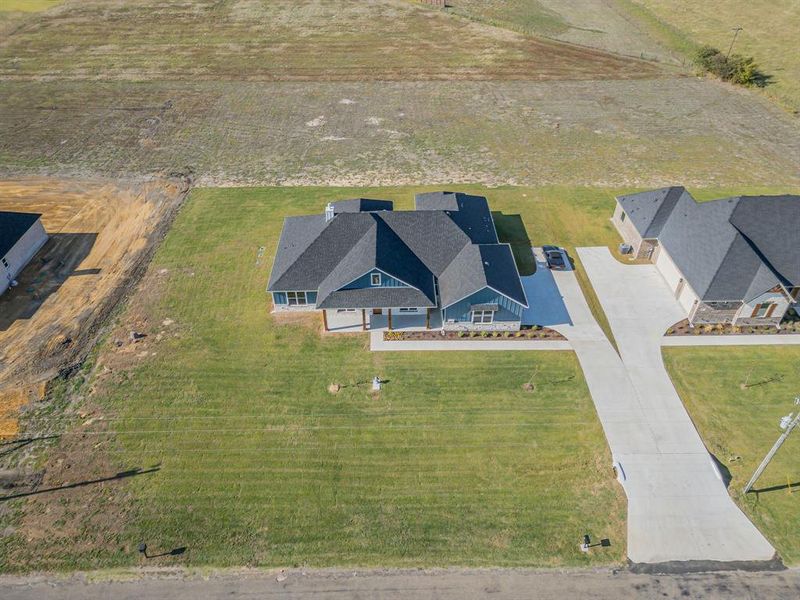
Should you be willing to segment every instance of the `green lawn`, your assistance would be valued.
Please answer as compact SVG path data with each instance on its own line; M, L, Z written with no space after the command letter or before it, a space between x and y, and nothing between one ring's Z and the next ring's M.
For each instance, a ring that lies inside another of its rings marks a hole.
M786 563L797 565L800 561L800 468L797 458L800 453L800 435L796 432L783 446L753 489L762 491L743 496L741 491L780 433L778 424L781 417L799 409L792 402L800 391L800 347L718 347L714 348L664 348L665 362L681 397L709 449L730 472L732 478L729 488L731 495L778 550Z
M359 195L397 199L403 207L411 206L413 189L270 189L195 189L155 259L141 292L121 318L149 334L134 350L146 354L127 369L116 363L126 350L109 343L97 358L92 399L106 419L76 429L93 443L91 456L56 455L66 462L113 465L112 471L160 465L160 471L111 485L95 496L86 495L96 488L39 495L25 505L14 535L0 542L0 559L9 570L92 568L136 565L136 544L144 539L153 550L187 546L185 555L151 560L151 564L233 565L536 565L547 566L621 563L625 554L625 501L610 468L610 455L575 355L569 352L449 353L369 353L364 335L319 337L320 319L279 325L270 313L265 287L283 216L322 210L328 200ZM600 243L611 235L604 219L555 220L550 209L581 200L587 213L604 214L610 197L587 190L525 190L506 188L487 191L493 208L508 215L522 214L537 242L552 241L579 222L588 243ZM611 548L585 555L577 545L585 532L612 540ZM367 383L376 374L389 381L378 398L371 396ZM326 391L332 381L346 386L337 396ZM520 387L532 378L537 388L531 394ZM51 519L46 537L34 533ZM102 431L116 432L107 443Z

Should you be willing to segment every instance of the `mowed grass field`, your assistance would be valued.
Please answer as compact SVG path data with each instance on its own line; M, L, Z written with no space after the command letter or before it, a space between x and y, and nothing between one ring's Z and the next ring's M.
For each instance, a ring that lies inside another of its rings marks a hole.
M800 27L800 4L795 0L752 0L745 2L734 0L718 0L714 2L698 2L691 0L631 0L637 4L644 7L663 23L682 32L696 44L710 44L724 51L728 50L733 37L732 27L743 26L732 52L754 57L765 73L773 78L764 91L795 112L800 111L800 53L797 48L798 31Z
M58 11L34 15L0 47L0 77L20 79L38 78L124 80L354 81L488 79L578 79L655 77L663 73L658 66L597 51L524 36L478 24L401 0L273 0L269 2L246 0L194 0L190 2L155 0L124 2L116 0L66 0Z
M778 424L781 417L798 410L793 401L800 390L800 347L767 347L664 348L664 356L666 365L684 403L709 449L732 476L729 490L734 499L778 550L785 563L793 565L800 564L800 541L797 534L800 529L800 466L797 459L800 454L800 436L795 432L782 447L749 494L743 496L742 489L781 433Z
M366 336L320 336L320 317L280 320L271 315L265 287L283 216L320 211L329 200L360 195L396 199L400 208L412 206L414 189L268 189L194 189L121 322L93 363L77 404L47 424L66 428L48 464L44 487L90 480L133 469L160 469L128 479L36 495L15 505L14 534L1 540L3 562L8 570L90 568L137 565L136 544L146 540L153 553L186 546L184 554L153 559L149 564L227 565L473 565L579 565L620 563L625 555L625 502L610 468L610 455L576 358L571 352L445 353L369 353ZM528 227L550 237L565 227L598 244L608 238L608 224L590 216L610 204L607 192L507 189L488 192L494 209L506 215L506 230L522 211ZM581 203L593 207L537 225L535 215L546 218L548 202ZM586 555L578 550L582 534L611 539L612 547ZM379 396L371 395L368 383L375 374L387 381ZM149 336L135 345L125 340L130 329ZM326 390L331 382L345 386L336 396ZM521 388L528 380L536 386L532 393Z

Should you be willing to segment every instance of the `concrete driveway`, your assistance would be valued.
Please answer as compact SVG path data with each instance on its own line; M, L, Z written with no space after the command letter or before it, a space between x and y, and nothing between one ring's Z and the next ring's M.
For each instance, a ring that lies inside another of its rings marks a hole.
M611 325L619 350L618 356L592 315L573 272L557 272L553 274L572 319L572 325L554 326L569 339L580 361L617 467L618 475L628 498L628 556L634 563L655 563L678 561L769 561L774 555L774 549L731 500L719 472L683 406L663 365L660 346L661 336L667 327L685 316L657 271L650 265L623 265L613 258L607 248L580 248L578 253Z

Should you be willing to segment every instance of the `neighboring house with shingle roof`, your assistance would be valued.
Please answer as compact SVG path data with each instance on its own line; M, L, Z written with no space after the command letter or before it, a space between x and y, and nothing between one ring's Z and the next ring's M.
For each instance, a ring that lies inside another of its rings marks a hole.
M4 293L23 269L46 242L48 238L40 219L41 214L33 213L10 212L0 211L0 294Z
M327 329L329 313L360 312L364 330L373 315L385 315L392 329L392 320L411 315L425 315L426 326L430 327L432 315L444 329L519 330L527 300L510 246L499 242L487 198L460 193L437 192L416 195L413 211L394 211L391 201L360 199L328 203L323 214L285 218L268 286L276 311L297 310L320 310Z
M612 221L637 258L647 258L656 265L693 323L779 324L791 304L796 301L800 292L800 196L740 196L699 203L682 187L671 187L618 197Z

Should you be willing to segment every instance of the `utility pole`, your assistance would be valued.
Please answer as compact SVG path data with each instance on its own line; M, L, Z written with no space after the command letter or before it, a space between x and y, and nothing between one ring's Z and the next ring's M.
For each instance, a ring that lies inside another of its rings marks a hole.
M734 44L738 36L739 32L743 30L743 27L739 26L736 27L731 29L734 33L733 38L726 56L726 59L729 58Z
M800 423L800 411L796 415L791 414L782 418L780 424L781 429L784 431L757 469L743 490L744 494L748 493L766 468L773 457L792 432ZM795 405L800 405L800 396L795 399Z

